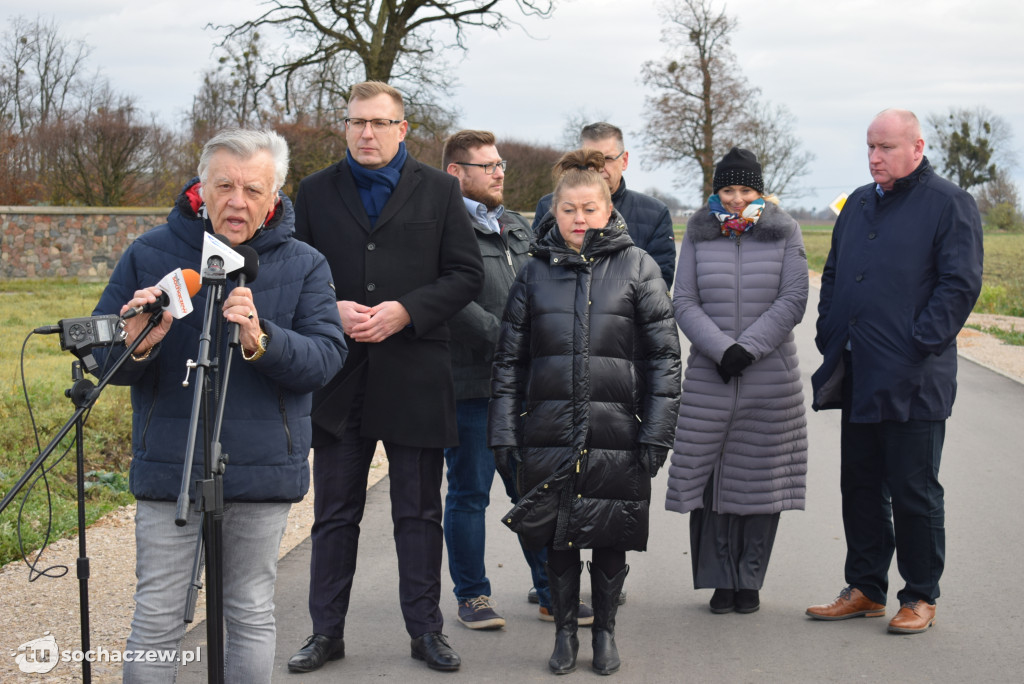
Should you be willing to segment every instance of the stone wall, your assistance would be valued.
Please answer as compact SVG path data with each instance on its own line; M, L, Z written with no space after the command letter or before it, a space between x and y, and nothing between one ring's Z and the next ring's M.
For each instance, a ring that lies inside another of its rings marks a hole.
M0 206L0 278L77 278L85 280L107 280L122 253L134 239L151 228L165 222L170 209L154 208L25 207Z

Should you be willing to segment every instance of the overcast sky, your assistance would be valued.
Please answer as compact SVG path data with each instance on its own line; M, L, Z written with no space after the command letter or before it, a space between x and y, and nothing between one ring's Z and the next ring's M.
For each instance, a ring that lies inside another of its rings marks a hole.
M741 72L772 102L786 105L798 119L797 135L816 158L800 184L806 194L791 204L822 208L836 195L869 181L864 140L867 124L877 111L892 106L913 109L921 118L956 107L985 106L1011 124L1018 163L1012 175L1024 190L1024 3L999 0L843 0L834 4L812 0L729 0L724 8L740 21L732 43ZM625 178L633 189L656 187L690 203L697 203L696 170L646 169L640 139L646 90L638 79L642 63L664 55L657 3L646 0L562 0L551 19L523 18L520 27L503 33L470 33L467 56L452 55L459 84L454 91L462 127L491 129L501 137L560 146L566 118L581 113L604 117L626 130L631 159ZM55 16L65 37L84 39L93 49L89 66L102 72L117 90L135 96L144 110L160 113L165 122L176 122L191 101L201 72L213 64L212 45L219 36L205 24L242 21L255 15L260 5L253 0L218 0L197 4L166 0L35 0L0 0L0 15L5 25L12 16Z

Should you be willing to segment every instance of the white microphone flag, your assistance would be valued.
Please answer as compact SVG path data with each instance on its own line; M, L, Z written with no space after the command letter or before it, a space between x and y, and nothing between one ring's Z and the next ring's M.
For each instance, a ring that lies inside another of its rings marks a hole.
M163 277L157 285L160 289L168 295L168 304L165 310L170 311L174 319L179 319L193 312L193 307L187 284L181 268L177 269Z
M201 268L204 269L211 266L210 261L212 257L219 257L223 264L223 270L229 274L241 269L245 264L245 259L227 244L212 234L208 233L204 233L204 237Z

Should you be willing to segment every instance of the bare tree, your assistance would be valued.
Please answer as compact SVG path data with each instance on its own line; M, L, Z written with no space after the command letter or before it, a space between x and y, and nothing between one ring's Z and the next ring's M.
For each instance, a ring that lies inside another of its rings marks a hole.
M155 138L155 127L140 121L137 108L132 98L114 93L107 84L101 83L95 87L79 118L45 127L46 137L51 142L55 162L52 187L55 201L93 206L122 206L148 200L146 180L160 173L158 162L162 151Z
M343 126L348 89L345 85L349 78L348 69L343 59L336 58L322 62L315 67L301 71L293 81L296 85L291 92L291 101L287 103L282 102L276 111L288 111L294 120L306 120L314 125L329 126Z
M225 41L241 39L269 28L280 28L287 33L286 49L280 54L267 59L268 69L261 85L280 79L283 83L283 100L291 107L295 79L308 69L316 69L332 60L345 79L335 85L346 95L350 86L362 80L381 80L400 86L412 102L429 102L429 95L447 91L448 82L443 67L442 55L449 47L464 51L466 31L477 28L501 31L516 23L501 9L514 4L521 14L548 17L553 10L553 0L389 0L385 2L374 0L267 0L268 7L257 18L235 25L213 26L225 32ZM438 37L438 29L454 29L454 44L448 44Z
M934 136L934 147L939 151L941 168L963 189L968 189L994 180L998 167L1014 165L1015 161L1012 149L1012 130L1006 121L986 108L980 106L973 109L951 107L947 115L931 114L926 118Z
M1020 193L1016 185L1005 168L999 168L991 180L981 187L977 194L977 203L980 211L983 215L996 206L1002 204L1007 204L1019 210L1021 206Z
M1019 190L1006 169L1002 167L997 169L992 179L981 187L977 194L978 207L983 216L985 225L1003 231L1017 233L1024 232L1024 215L1021 210L1021 199Z
M668 55L661 60L645 62L642 69L642 81L655 90L655 94L646 98L646 124L642 134L647 152L646 165L675 165L685 174L699 168L701 195L704 199L712 193L714 169L717 161L734 145L746 146L757 155L764 171L767 189L777 194L793 194L793 181L806 173L813 155L799 150L799 141L793 132L795 117L784 107L759 100L760 89L750 86L740 71L729 43L738 23L723 11L716 11L711 0L672 0L660 9L667 25L660 40L668 47Z
M83 74L84 64L90 50L83 41L66 39L60 35L58 26L55 21L45 22L41 19L37 19L30 34L36 43L32 52L37 91L38 121L44 125L61 117L66 111L68 100Z
M152 121L147 121L132 98L114 91L104 77L86 75L89 48L83 41L63 36L55 20L39 18L32 20L15 17L0 39L0 204L20 204L41 202L107 205L170 203L181 175L172 180L178 168L181 145L175 136Z
M812 152L800 150L800 141L793 132L797 118L783 105L774 105L769 102L756 102L747 110L748 118L741 127L739 144L753 152L761 163L766 191L781 197L794 198L800 196L800 192L794 189L795 181L809 172L809 164L815 158Z
M55 20L46 21L40 17L31 22L23 17L15 17L4 36L0 54L0 72L7 94L0 97L0 102L6 103L5 116L10 116L16 129L23 133L36 124L47 124L62 117L66 111L81 77L90 50L83 41L62 38Z
M716 13L710 0L674 0L660 9L666 24L661 40L669 49L669 54L660 61L648 61L642 67L642 81L657 93L646 98L647 120L643 135L650 163L675 165L686 171L695 163L700 171L702 196L710 196L715 163L739 137L739 128L745 118L744 109L758 93L739 72L734 55L728 46L737 22L722 11Z
M3 162L0 166L0 188L4 189L6 204L40 200L44 193L45 178L54 162L47 155L39 133L43 128L62 122L76 110L85 62L90 49L82 42L63 38L55 21L38 18L32 21L16 16L10 23L0 42L0 149L3 153Z
M349 74L344 55L338 55L296 71L291 76L287 104L277 84L267 78L272 68L265 58L267 41L254 32L229 39L222 44L216 67L205 72L186 120L192 154L183 157L190 160L197 157L203 143L218 131L229 126L271 128L282 134L289 142L291 165L284 192L291 193L303 177L336 161L345 155L344 116ZM408 103L405 116L411 122L406 144L412 154L426 163L439 164L443 141L456 122L453 114L442 108L426 104Z
M580 133L586 125L602 121L612 123L616 123L610 120L610 116L606 111L602 110L595 112L583 108L579 108L571 113L564 116L561 137L561 146L566 150L577 149L581 143Z
M222 42L216 66L205 71L189 112L186 117L186 125L195 141L200 145L225 127L263 128L283 118L285 109L272 84L266 85L265 40L256 32ZM306 86L306 79L300 79L303 86L298 92L303 96L298 101L304 106L312 90ZM298 119L306 115L306 109L300 105L296 112ZM337 121L328 121L324 125L332 125Z
M331 164L344 157L346 146L344 128L312 125L307 121L301 120L293 123L279 122L274 127L288 142L290 154L290 167L287 181L283 191L293 197L302 178Z

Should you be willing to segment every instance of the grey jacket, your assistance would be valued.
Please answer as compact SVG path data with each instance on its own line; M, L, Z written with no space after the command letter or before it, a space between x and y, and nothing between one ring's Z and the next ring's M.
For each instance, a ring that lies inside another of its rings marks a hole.
M474 220L475 233L483 260L484 272L484 284L479 296L447 322L452 335L450 345L456 400L490 397L491 364L509 291L518 271L528 259L532 234L529 223L519 214L506 209L498 221L503 230L501 235L489 231Z
M714 511L731 514L767 514L804 507L807 448L805 409L793 330L803 317L808 293L807 261L798 224L787 213L768 203L755 227L735 241L721 235L719 222L704 208L692 217L682 244L673 299L676 321L691 343L669 472L666 509L683 513L702 507L702 495L709 478L714 475ZM737 342L756 358L740 377L723 383L715 368L728 347Z

